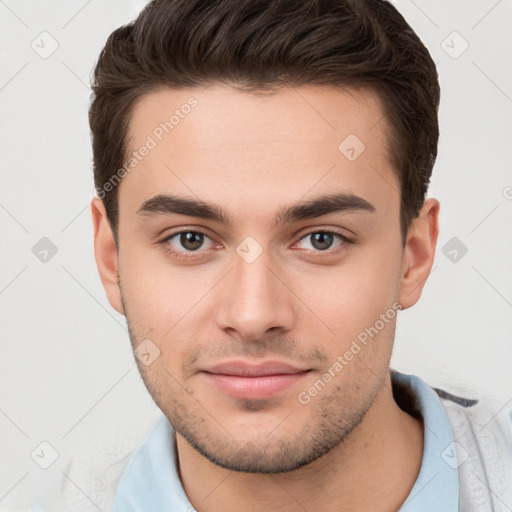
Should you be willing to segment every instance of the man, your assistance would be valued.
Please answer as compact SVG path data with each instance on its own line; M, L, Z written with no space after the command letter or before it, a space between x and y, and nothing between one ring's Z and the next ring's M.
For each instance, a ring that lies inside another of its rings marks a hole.
M132 24L117 29L108 40L97 63L90 114L97 196L91 201L97 266L110 304L126 317L137 364L149 393L163 414L127 467L118 486L115 511L201 511L433 511L504 510L511 507L511 432L501 415L483 428L479 402L433 389L417 377L392 371L389 366L398 312L417 303L433 263L438 232L439 201L425 197L437 152L439 90L436 68L423 44L392 5L382 0L336 1L154 0Z

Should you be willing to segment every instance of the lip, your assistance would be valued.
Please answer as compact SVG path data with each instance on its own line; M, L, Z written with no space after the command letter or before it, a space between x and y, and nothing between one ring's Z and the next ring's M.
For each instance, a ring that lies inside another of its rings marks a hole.
M263 399L275 396L284 391L309 373L310 369L299 368L286 363L275 361L269 361L259 364L251 364L244 361L230 361L201 370L208 381L223 392L236 398L245 399Z

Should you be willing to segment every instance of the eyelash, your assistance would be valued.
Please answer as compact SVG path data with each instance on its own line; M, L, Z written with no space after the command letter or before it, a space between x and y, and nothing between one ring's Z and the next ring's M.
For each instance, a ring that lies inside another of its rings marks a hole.
M163 248L165 252L180 260L188 260L196 258L195 254L202 252L200 251L179 252L172 248L168 242L173 238L184 233L192 233L204 235L205 237L210 238L207 233L199 229L190 229L188 230L183 230L175 232L165 237L165 238L158 242ZM324 251L312 251L318 253L315 257L319 259L330 256L344 250L344 246L347 244L353 244L353 241L338 231L327 229L318 230L318 229L304 234L299 240L300 241L307 237L317 233L330 234L339 238L342 244L335 249L328 249Z

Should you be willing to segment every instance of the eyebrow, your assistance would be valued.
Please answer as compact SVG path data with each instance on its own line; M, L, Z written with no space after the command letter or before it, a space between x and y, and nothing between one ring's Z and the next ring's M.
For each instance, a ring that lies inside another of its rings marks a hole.
M351 193L330 193L307 201L294 204L281 208L276 215L275 224L279 225L319 217L333 213L359 211L374 213L376 209L373 205L363 198ZM137 211L137 215L154 216L159 214L170 215L176 214L216 221L230 227L235 223L233 217L217 205L198 200L172 195L157 195L143 203Z

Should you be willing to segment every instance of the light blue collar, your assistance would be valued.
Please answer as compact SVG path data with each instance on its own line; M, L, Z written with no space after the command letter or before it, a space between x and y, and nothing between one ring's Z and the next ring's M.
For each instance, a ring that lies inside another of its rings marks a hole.
M392 377L393 383L400 383L406 386L412 394L416 396L417 404L424 421L424 448L422 462L419 475L405 502L398 512L430 512L434 510L446 512L459 512L459 484L458 469L454 433L447 414L436 392L422 380L416 376L393 372Z
M433 510L447 512L458 512L459 483L453 431L446 412L436 392L418 377L392 371L392 383L405 385L416 400L424 422L424 449L422 463L418 477L406 501L398 512L429 512ZM166 417L162 414L130 461L120 480L115 497L113 512L190 512L194 510L183 489L177 470L177 463L174 445L174 432Z

